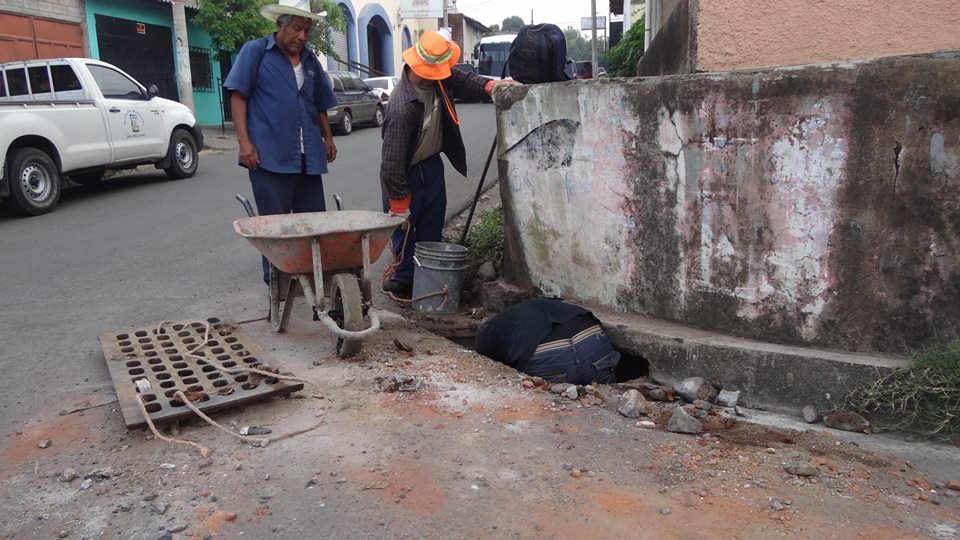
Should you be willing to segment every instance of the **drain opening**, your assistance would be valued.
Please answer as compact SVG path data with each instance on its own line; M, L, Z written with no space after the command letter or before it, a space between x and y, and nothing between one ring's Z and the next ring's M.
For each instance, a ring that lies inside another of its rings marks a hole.
M649 376L649 362L641 356L632 354L626 351L614 348L616 352L620 353L621 357L615 371L617 381L622 382ZM437 333L442 337L464 348L472 351L476 351L476 333L465 331L459 331L448 333Z

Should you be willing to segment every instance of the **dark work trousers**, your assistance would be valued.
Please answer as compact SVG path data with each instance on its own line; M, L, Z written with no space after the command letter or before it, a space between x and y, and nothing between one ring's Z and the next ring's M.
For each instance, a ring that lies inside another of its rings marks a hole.
M272 215L288 213L317 212L326 210L324 193L321 175L310 175L305 173L305 161L301 155L301 173L286 174L276 173L260 168L249 172L254 197L259 215ZM262 261L264 282L269 283L269 261L263 256Z
M411 196L409 221L411 226L402 261L391 279L407 285L412 285L414 273L413 258L415 242L438 242L442 240L442 231L445 219L446 197L444 174L444 166L441 156L437 154L411 167L407 174L407 186ZM399 254L404 245L405 231L399 226L392 235L392 246L395 257ZM384 211L389 212L389 203L384 199Z
M616 383L616 367L620 359L620 354L613 349L606 335L601 332L575 343L571 342L564 347L536 353L528 360L522 364L521 370L529 375L539 377L551 383L565 383L585 385L595 382L606 384Z

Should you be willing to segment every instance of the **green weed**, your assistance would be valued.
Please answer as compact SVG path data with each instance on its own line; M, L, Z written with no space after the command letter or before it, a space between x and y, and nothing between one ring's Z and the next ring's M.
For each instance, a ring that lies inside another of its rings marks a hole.
M845 408L851 408L865 414L877 415L893 423L886 428L897 430L919 430L928 435L947 438L960 433L960 340L947 344L936 344L912 353L913 365L909 368L896 370L852 392L841 406Z
M499 207L494 209L483 212L479 215L469 231L466 238L465 244L469 251L471 259L475 261L488 260L492 261L495 265L499 265L502 260L504 251L504 222L503 209Z

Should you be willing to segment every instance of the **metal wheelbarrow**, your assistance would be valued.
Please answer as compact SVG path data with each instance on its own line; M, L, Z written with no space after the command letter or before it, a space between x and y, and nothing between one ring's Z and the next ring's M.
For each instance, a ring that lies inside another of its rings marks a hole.
M255 216L248 200L237 194L250 216L233 222L235 232L255 246L270 262L270 322L274 333L282 333L287 326L295 297L302 293L314 313L314 319L323 323L336 337L336 349L341 358L360 352L363 340L380 328L379 318L372 308L372 264L378 260L384 251L394 230L404 221L400 218L373 211L343 211ZM342 205L337 197L338 209Z

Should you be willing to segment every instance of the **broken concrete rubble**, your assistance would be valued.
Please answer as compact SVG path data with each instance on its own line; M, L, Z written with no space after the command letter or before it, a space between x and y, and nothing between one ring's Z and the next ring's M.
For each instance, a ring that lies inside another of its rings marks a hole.
M823 422L826 427L847 431L856 432L862 432L866 430L870 427L870 422L854 411L843 410L832 412L824 417Z
M734 407L738 404L740 397L740 391L721 390L718 395L715 401L718 405L725 407Z
M641 415L645 415L649 414L649 406L641 393L638 390L632 389L623 393L619 399L617 409L618 413L628 418L637 418Z
M703 428L702 424L695 418L691 416L681 407L676 407L667 424L666 429L671 432L689 434L696 434L701 432Z
M784 463L783 468L787 473L803 477L810 477L815 475L818 469L810 461L795 459Z
M501 279L481 284L480 294L482 306L487 310L493 313L497 313L513 305L525 300L542 296L542 292L537 288L521 289Z
M697 400L712 401L717 397L717 390L712 384L701 377L691 377L682 380L673 386L674 391L688 402L692 402Z
M817 422L820 418L819 412L817 410L813 405L805 405L802 410L801 413L805 422L812 424Z

